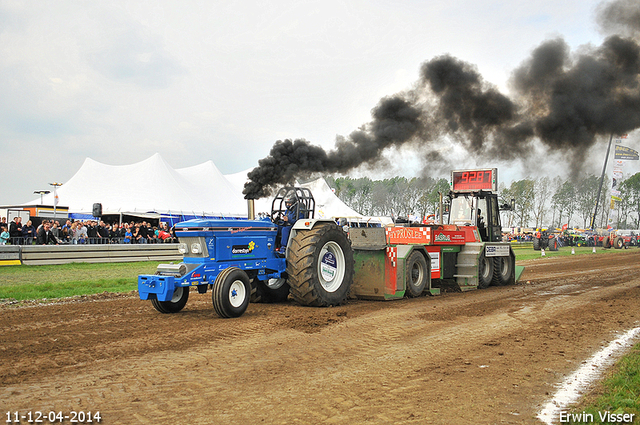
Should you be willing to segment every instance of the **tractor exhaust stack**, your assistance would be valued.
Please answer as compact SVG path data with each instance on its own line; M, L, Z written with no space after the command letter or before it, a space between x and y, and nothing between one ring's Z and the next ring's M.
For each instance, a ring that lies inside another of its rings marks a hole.
M248 210L248 219L250 220L254 220L255 218L255 203L254 199L249 199L247 200Z

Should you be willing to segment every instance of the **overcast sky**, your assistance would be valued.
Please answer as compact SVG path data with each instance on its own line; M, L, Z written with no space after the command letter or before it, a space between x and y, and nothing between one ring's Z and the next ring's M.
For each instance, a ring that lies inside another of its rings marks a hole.
M0 206L36 200L35 190L50 189L49 182L66 182L81 166L86 156L105 164L122 165L142 161L158 151L174 169L213 160L224 175L255 167L279 138L303 138L330 150L337 135L347 135L371 119L370 112L382 97L410 88L417 79L421 63L446 53L477 66L484 79L508 94L509 75L545 39L562 36L573 50L587 44L599 45L603 40L595 22L596 0L455 0L255 1L22 1L0 0ZM593 163L602 165L602 149L594 149ZM514 166L507 175L521 178ZM400 153L399 164L411 153Z

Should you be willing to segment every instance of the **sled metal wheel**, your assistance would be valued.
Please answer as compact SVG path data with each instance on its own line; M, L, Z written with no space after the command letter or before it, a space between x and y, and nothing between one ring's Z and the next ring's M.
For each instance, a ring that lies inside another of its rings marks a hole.
M406 290L405 294L409 297L417 297L422 294L427 284L428 278L428 268L426 259L421 253L416 251L411 254L406 264Z
M493 278L494 266L494 262L492 258L485 257L484 248L478 260L478 288L483 289L487 288L491 283Z
M188 300L189 294L189 287L184 287L180 286L175 288L173 295L171 300L167 301L159 301L156 299L152 299L152 304L156 310L162 313L168 314L172 313L176 313L182 310L185 306Z
M248 275L242 270L236 267L232 267L222 271L217 277L213 285L212 298L213 305L216 312L219 316L225 318L238 317L245 313L248 306L251 294L251 285Z

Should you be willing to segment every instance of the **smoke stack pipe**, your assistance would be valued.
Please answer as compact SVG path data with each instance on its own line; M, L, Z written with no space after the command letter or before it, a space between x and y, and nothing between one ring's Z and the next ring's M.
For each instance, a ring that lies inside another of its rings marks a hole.
M439 223L440 225L444 224L443 221L443 209L444 205L443 198L443 194L442 192L438 192L439 198Z
M255 218L255 204L254 199L249 199L247 200L248 210L248 219L250 220L254 220Z

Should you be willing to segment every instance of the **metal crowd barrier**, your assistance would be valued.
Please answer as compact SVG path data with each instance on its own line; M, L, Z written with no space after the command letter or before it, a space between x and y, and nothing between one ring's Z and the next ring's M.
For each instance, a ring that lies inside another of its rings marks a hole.
M112 238L108 238L98 237L96 238L88 238L83 241L78 243L74 243L70 240L60 239L59 240L61 244L125 244L123 243L131 244L135 244L139 242L125 242L125 237ZM36 238L31 238L30 244L26 238L22 237L13 237L8 240L8 244L13 245L31 245L35 244ZM169 243L156 238L148 238L145 243L149 244L162 243Z
M183 255L178 252L178 243L157 243L155 244L94 244L66 245L0 245L0 265L36 265L63 264L77 262L95 263L118 262L151 261L180 261Z

